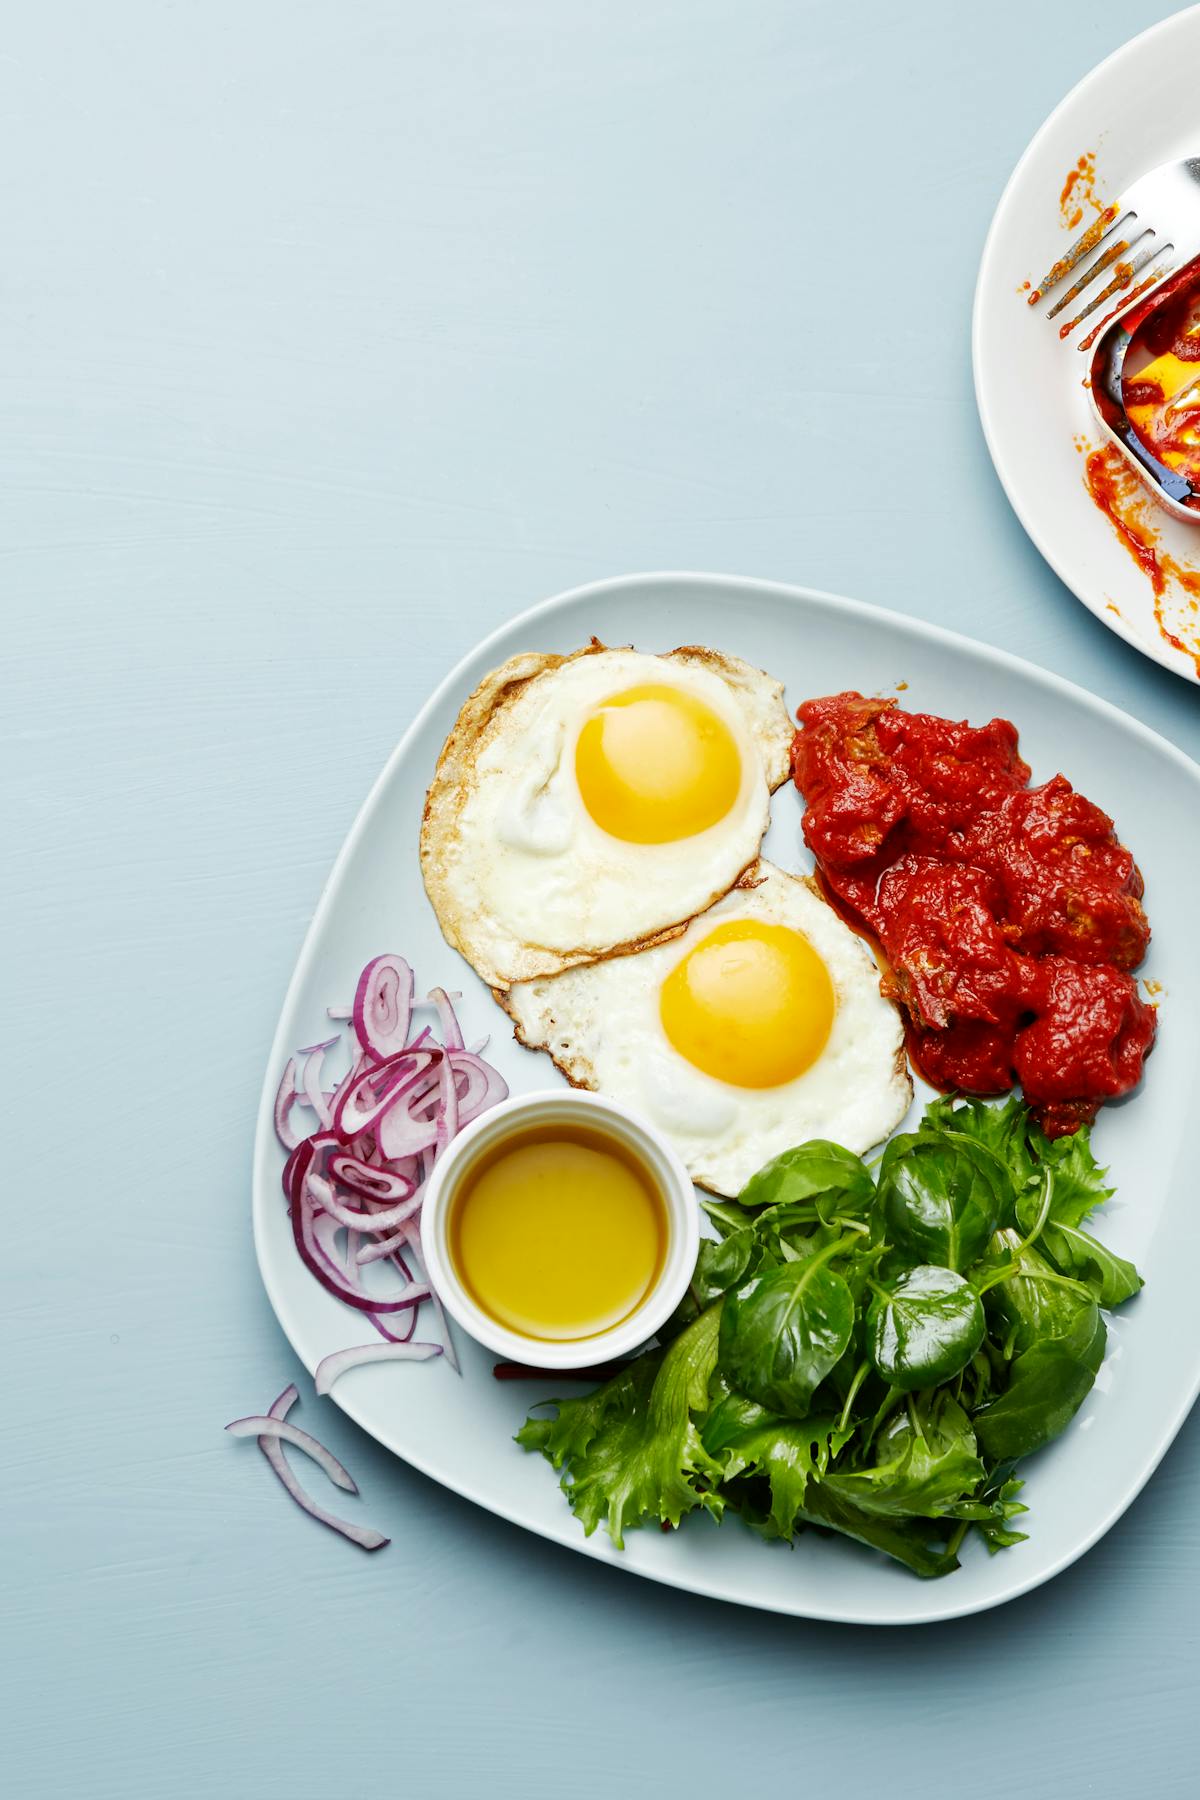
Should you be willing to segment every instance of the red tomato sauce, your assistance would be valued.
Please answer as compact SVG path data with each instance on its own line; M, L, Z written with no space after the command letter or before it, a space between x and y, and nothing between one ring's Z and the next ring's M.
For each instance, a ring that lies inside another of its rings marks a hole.
M884 989L907 1013L909 1053L917 1069L936 1087L991 1096L1019 1084L1045 1132L1058 1137L1093 1119L1100 1105L1137 1085L1157 1021L1132 975L1150 942L1140 873L1108 817L1060 775L1032 789L1013 725L998 718L981 727L901 710L894 700L873 700L852 692L806 701L791 751L794 781L806 801L804 833L828 889L849 917L876 940L885 958Z

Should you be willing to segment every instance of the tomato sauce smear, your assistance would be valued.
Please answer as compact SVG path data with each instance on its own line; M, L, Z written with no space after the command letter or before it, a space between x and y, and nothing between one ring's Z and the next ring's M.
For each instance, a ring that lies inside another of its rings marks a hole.
M805 702L791 752L793 778L806 803L803 828L827 891L847 916L878 943L885 962L884 989L906 1012L910 1058L920 1073L937 1088L994 1096L1019 1085L1043 1129L1052 1137L1068 1134L1137 1084L1155 1035L1156 1013L1141 997L1133 974L1150 942L1140 872L1106 815L1059 774L1033 788L1013 724L997 718L980 727L901 709L896 702L848 692Z

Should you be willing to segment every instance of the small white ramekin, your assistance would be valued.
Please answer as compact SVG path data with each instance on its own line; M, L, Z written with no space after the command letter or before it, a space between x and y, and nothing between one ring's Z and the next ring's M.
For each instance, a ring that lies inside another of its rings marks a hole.
M580 1367L627 1355L655 1333L681 1301L694 1269L699 1243L698 1208L691 1180L677 1153L646 1121L594 1092L558 1088L513 1097L484 1113L453 1140L435 1166L421 1211L422 1252L430 1280L450 1316L480 1343L507 1359L549 1369ZM555 1124L583 1127L608 1135L638 1158L662 1194L667 1216L667 1248L659 1278L639 1306L619 1324L591 1336L566 1340L536 1338L507 1328L480 1308L457 1276L449 1251L447 1228L453 1199L474 1157L521 1129Z

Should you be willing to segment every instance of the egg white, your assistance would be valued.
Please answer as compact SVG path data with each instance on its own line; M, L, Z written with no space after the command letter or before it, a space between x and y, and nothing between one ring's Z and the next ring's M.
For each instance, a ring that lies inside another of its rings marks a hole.
M570 1080L647 1115L674 1143L695 1181L720 1195L735 1196L755 1171L780 1152L812 1138L828 1138L860 1154L887 1137L903 1117L913 1097L899 1014L880 993L878 969L868 948L803 879L761 860L747 878L670 942L633 954L568 970L551 979L517 983L502 997L520 1043L547 1051ZM818 1059L801 1075L776 1087L743 1089L698 1070L669 1043L660 1019L660 990L668 974L720 921L743 917L791 927L804 935L824 962L835 990L836 1010L829 1037Z
M442 754L426 803L420 854L426 888L446 936L493 988L547 974L681 929L688 919L726 892L755 858L768 823L770 791L786 778L792 731L779 682L735 658L693 647L660 656L598 646L570 657L520 656L488 676L466 704ZM575 777L575 748L580 731L595 708L612 695L646 683L675 687L708 705L723 720L738 747L741 783L731 811L704 832L662 844L627 843L598 827L584 805Z

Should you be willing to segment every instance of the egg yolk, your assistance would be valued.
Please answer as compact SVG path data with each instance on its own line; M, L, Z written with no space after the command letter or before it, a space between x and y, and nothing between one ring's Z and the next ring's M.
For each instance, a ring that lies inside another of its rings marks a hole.
M586 719L576 743L575 765L578 788L588 813L600 828L620 840L644 844L665 843L697 835L719 822L733 808L741 786L741 757L731 730L712 708L683 689L661 684L644 684L609 697Z
M818 1059L828 1039L837 1006L828 969L806 938L790 927L754 920L732 920L715 927L671 972L661 986L660 1009L663 1028L671 1044L690 1064L725 1083L746 1088L770 1088L797 1078Z

